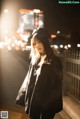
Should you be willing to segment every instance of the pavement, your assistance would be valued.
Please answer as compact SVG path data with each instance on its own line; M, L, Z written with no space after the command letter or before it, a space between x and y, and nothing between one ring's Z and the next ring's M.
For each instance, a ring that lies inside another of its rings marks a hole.
M78 103L74 100L68 96L64 96L63 99L63 110L55 115L54 119L80 119L80 104ZM7 110L8 112L8 119L28 119L28 115L24 112L24 108L16 107L15 109L12 105L12 107L8 107L4 106L5 107L0 108L1 111Z
M79 103L69 96L64 96L63 99L63 108L66 113L72 118L70 119L80 119L80 103Z

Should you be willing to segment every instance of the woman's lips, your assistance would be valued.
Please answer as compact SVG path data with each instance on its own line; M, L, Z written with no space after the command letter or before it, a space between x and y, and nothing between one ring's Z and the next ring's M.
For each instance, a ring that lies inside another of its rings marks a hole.
M38 48L38 50L41 50L41 48Z

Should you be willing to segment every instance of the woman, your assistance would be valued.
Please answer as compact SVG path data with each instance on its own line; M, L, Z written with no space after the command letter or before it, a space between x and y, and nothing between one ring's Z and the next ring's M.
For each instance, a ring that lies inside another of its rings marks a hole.
M31 62L30 64L28 73L20 89L19 93L17 97L17 102L20 98L20 94L21 95L23 91L25 95L25 99L24 101L25 109L26 113L29 114L30 119L53 119L53 118L58 111L59 113L62 109L62 65L60 59L56 56L55 56L51 47L50 46L49 42L50 36L47 31L43 28L39 28L39 29L32 33L31 38L30 36L31 42L31 55L30 53L31 58Z

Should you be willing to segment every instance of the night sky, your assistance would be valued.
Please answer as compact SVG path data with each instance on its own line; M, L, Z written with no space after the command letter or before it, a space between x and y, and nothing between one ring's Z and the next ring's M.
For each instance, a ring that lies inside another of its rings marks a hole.
M18 24L18 13L19 15L18 11L20 8L33 9L39 9L43 10L44 14L44 24L45 28L47 28L51 34L55 34L59 29L60 31L60 32L64 34L68 34L72 32L76 32L76 31L80 32L80 4L74 4L76 5L70 4L59 4L59 0L2 0L3 2L1 4L1 10L2 10L9 5L10 5L10 8L14 9L14 16ZM77 1L79 0L75 0L73 1ZM15 16L16 14L17 16L16 18ZM5 1L6 3L4 6ZM66 1L68 0L64 0Z

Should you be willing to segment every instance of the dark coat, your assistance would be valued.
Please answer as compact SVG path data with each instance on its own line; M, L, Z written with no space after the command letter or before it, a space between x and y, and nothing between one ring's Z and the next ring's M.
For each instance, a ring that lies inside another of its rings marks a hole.
M39 112L46 112L46 113L48 112L53 113L53 114L58 112L62 110L62 64L59 58L53 55L50 61L46 63L43 64L41 68L41 71L38 77L36 75L37 80L31 92L30 96L30 100L27 98L29 98L28 94L29 95L30 90L32 86L33 85L29 85L31 81L32 79L33 81L33 76L32 78L33 73L30 73L34 71L34 70L33 66L30 65L27 78L30 79L28 85L27 90L26 88L25 103L25 111L28 113L33 114ZM26 83L27 85L27 81L25 81Z

